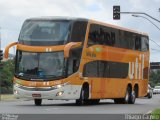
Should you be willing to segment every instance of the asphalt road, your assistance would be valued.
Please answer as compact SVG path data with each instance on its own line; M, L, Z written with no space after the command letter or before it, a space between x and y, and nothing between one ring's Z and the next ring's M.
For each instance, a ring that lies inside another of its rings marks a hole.
M149 112L150 112L156 108L160 108L160 95L153 95L153 97L152 99L144 98L140 98L136 99L136 103L134 104L114 104L113 100L108 100L110 99L105 100L101 100L99 104L97 105L78 106L75 105L75 101L71 100L72 101L51 100L43 100L42 105L43 106L35 106L33 101L31 99L30 101L24 100L5 101L0 101L0 113L7 114L5 113L20 114L145 114Z

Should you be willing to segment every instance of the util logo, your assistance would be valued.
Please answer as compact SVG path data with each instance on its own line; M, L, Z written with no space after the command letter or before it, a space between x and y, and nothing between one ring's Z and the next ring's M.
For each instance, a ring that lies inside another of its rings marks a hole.
M143 73L144 65L144 54L140 54L138 59L138 56L135 60L135 62L129 62L129 77L131 80L134 79L142 79L143 81L143 77L144 71Z

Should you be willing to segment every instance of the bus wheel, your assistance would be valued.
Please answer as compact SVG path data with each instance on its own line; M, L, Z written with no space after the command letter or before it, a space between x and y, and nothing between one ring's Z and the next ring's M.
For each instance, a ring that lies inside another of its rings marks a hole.
M130 88L128 87L127 86L126 95L125 93L124 103L128 103L129 101L130 92Z
M41 106L42 102L42 99L34 99L34 102L36 106Z
M148 95L147 95L150 100L152 97L152 93L148 93Z
M84 105L85 101L84 100L84 89L81 90L80 99L77 99L76 102L77 105Z
M129 99L128 103L130 104L134 104L136 99L136 97L135 90L134 90L130 92Z
M118 98L114 99L114 103L119 104L124 104L125 102L125 104L129 103L130 95L130 87L127 87L125 97L123 98Z
M88 101L89 93L89 87L85 87L83 86L81 90L80 99L77 99L76 102L77 105L83 105L89 102L86 101Z

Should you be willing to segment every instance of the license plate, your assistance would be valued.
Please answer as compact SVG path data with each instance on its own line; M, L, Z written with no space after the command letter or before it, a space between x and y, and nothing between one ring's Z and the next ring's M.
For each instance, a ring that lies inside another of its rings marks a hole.
M41 94L32 94L32 97L36 98L40 98L41 96Z

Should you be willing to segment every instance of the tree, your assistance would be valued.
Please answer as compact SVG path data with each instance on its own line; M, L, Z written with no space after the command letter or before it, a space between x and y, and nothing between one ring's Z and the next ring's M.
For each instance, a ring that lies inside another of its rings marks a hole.
M158 84L160 84L160 70L156 70L158 71L151 71L150 73L149 82L152 87L153 87Z
M12 81L14 73L14 67L15 63L14 65L14 60L9 60L1 63L4 65L0 68L0 74L1 72L0 76L1 82L1 87L2 93L9 93L13 92L12 87L13 84Z

